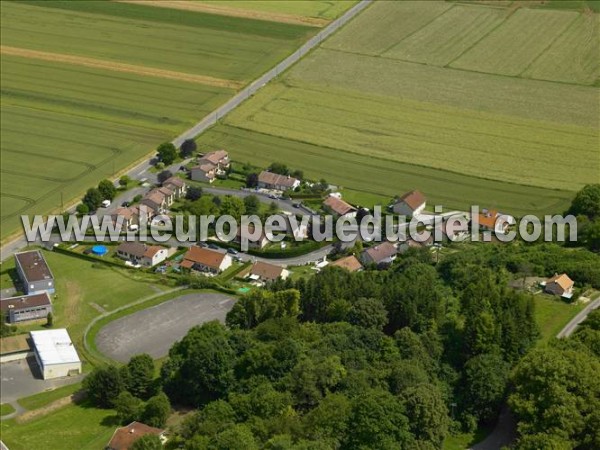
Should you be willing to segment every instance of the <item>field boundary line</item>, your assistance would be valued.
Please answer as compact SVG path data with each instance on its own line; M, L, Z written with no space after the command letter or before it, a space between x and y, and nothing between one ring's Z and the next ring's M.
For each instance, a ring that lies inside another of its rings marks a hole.
M246 84L245 82L223 79L208 76L191 74L163 69L130 64L111 61L81 56L41 51L0 45L0 53L3 55L14 56L51 62L63 63L93 68L153 77L170 79L200 84L237 90L241 88Z
M182 10L216 15L220 15L250 19L314 27L324 27L332 21L326 19L318 18L285 13L279 13L237 8L226 6L175 0L112 0L119 3L129 3L139 5L147 6Z
M522 75L536 62L551 48L554 43L569 31L580 18L582 14L578 14L572 21L572 22L567 25L564 30L552 39L546 47L528 63L524 69L516 77L525 78L529 78Z
M439 14L434 17L422 26L405 36L401 39L390 46L386 48L382 51L377 54L380 56L391 50L398 45L410 37L414 35L420 31L424 29L446 13L454 8L456 4L450 4L450 6Z

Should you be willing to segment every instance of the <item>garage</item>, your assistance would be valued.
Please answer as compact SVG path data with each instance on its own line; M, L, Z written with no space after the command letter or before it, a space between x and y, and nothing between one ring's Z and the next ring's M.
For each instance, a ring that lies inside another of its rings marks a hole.
M34 347L34 351L43 379L51 379L73 375L79 375L81 372L81 361L66 329L51 330L31 331L30 334Z

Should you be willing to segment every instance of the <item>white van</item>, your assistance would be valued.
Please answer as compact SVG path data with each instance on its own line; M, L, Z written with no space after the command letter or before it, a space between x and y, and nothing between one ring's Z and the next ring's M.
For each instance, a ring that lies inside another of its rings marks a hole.
M110 206L111 205L111 201L109 200L104 200L102 203L102 207L106 208Z

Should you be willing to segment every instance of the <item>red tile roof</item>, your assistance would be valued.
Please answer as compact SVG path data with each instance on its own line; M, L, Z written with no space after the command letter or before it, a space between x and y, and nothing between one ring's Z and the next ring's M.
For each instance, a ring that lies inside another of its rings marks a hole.
M399 200L398 202L403 202L407 205L413 210L417 209L419 207L426 202L426 198L421 192L417 190L413 190L404 194Z
M259 261L254 264L249 274L258 276L262 280L270 281L275 280L282 275L284 268L280 266L275 265Z
M397 254L397 248L390 242L386 241L373 247L368 248L365 252L370 258L373 262L378 263Z
M353 255L352 255L339 259L330 265L343 268L351 272L359 271L363 267L359 260Z
M573 287L574 283L566 273L562 273L564 274L555 274L554 276L547 280L547 285L553 283L555 283L559 285L565 291L570 289Z
M151 434L159 436L163 434L165 430L148 426L140 422L134 422L124 427L118 428L114 433L107 447L108 449L115 450L127 450L132 446L135 441L145 435Z
M193 264L196 263L215 269L219 269L227 254L200 247L193 246L184 254L184 260L181 265L188 268L189 262ZM187 264L186 261L189 261Z
M258 181L265 184L271 185L275 185L288 187L292 187L298 180L290 176L282 175L266 171L264 171L259 174Z
M341 216L357 210L354 207L346 202L334 196L329 196L323 203L324 206L328 208L336 214Z

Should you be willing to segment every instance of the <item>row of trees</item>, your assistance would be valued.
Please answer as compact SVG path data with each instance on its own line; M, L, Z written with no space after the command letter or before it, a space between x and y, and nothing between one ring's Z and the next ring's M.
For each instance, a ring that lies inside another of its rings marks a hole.
M109 179L105 179L99 182L97 187L88 189L81 202L77 207L77 212L80 214L86 214L99 208L104 200L113 200L117 193L117 189L113 183Z
M188 139L183 142L179 150L171 142L167 142L160 144L157 148L157 155L159 160L163 165L167 166L173 164L179 155L183 159L191 157L197 149L197 143L192 139Z

